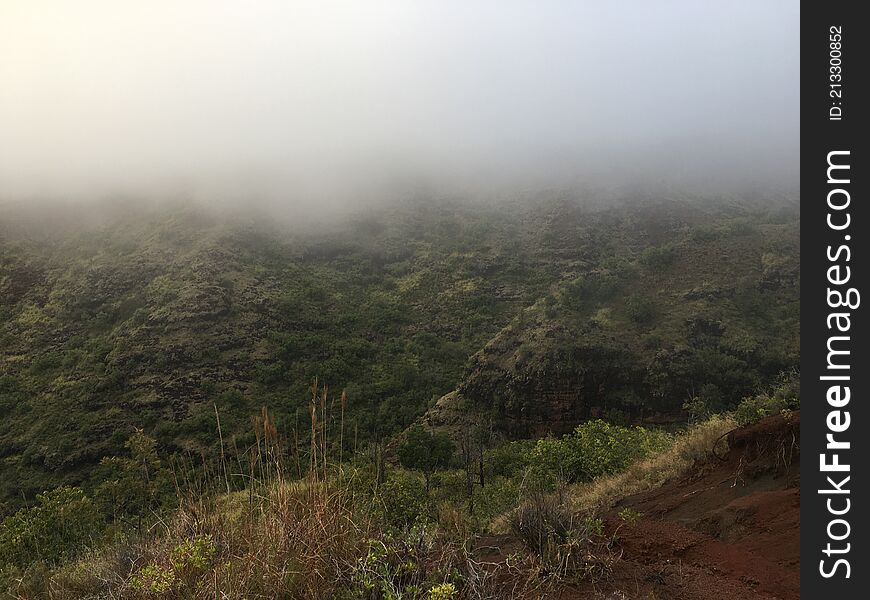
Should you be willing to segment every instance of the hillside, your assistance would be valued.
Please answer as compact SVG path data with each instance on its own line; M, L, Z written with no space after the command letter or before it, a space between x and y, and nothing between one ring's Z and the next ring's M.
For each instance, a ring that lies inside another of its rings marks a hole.
M37 492L63 484L86 482L101 457L118 455L136 427L157 438L162 452L217 453L215 410L219 412L224 434L241 453L254 442L250 419L265 405L287 437L307 418L308 386L314 377L349 396L347 451L402 431L446 394L494 420L510 438L570 431L580 420L601 415L618 422L682 419L681 404L694 394L718 411L798 364L798 219L796 206L746 201L690 202L681 200L631 201L600 207L562 196L517 204L420 203L385 208L327 225L308 227L229 218L190 209L123 211L62 229L11 217L0 222L0 459L0 491L5 513L32 501ZM452 420L436 407L429 419Z
M443 397L423 420L430 425L455 429L470 420L485 418L510 437L529 437L568 432L585 419L604 418L613 422L673 423L686 419L682 404L693 400L706 411L720 412L772 381L780 373L796 368L799 361L799 223L793 219L739 217L706 220L692 227L671 225L656 232L652 220L646 246L639 251L617 246L585 273L554 286L549 293L517 316L470 359L457 390Z

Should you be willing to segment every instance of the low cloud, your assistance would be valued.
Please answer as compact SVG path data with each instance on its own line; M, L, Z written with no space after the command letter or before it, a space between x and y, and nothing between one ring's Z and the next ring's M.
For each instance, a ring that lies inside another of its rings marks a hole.
M622 2L404 1L362 2L122 1L38 2L10 0L0 5L0 192L1 200L50 198L74 202L110 196L163 197L182 196L217 202L267 202L283 206L342 206L417 186L496 192L510 188L634 182L797 186L799 128L799 11L798 2Z

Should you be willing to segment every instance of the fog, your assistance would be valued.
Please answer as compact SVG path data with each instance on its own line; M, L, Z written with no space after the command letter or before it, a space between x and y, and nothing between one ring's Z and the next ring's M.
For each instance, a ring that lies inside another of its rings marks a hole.
M481 1L332 1L106 0L52 1L3 0L0 13L0 202L56 200L76 203L105 198L187 198L240 205L261 202L283 207L343 207L418 188L498 195L506 190L589 185L603 187L629 184L797 187L799 94L798 1Z

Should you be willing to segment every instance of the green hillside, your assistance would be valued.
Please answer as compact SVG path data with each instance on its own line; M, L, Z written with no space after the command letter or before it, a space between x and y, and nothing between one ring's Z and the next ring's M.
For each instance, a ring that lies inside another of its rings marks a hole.
M604 418L612 422L664 423L685 420L683 405L693 401L696 409L708 413L732 409L737 401L758 391L780 374L796 369L799 362L799 222L792 216L744 215L717 218L686 228L676 228L639 251L618 248L583 275L559 285L516 318L471 358L457 393L446 397L428 417L429 423L449 423L457 408L485 414L511 436L529 437L569 431L585 419Z
M157 438L162 453L217 453L216 408L231 455L255 443L251 419L265 405L288 437L308 419L308 387L313 377L348 392L346 450L400 433L452 390L497 421L506 434L518 436L566 431L587 417L602 416L619 421L684 417L680 407L693 394L715 409L733 403L798 364L798 215L796 205L749 201L709 202L644 200L597 208L570 197L515 204L416 203L381 209L318 227L245 221L188 210L123 211L94 225L31 228L10 217L0 219L0 514L32 502L36 493L63 484L85 483L101 457L118 455L136 427Z

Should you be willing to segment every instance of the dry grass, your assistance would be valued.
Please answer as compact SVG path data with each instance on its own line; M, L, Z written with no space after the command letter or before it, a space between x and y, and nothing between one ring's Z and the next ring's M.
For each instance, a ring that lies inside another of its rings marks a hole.
M692 426L683 434L677 437L673 445L663 451L647 457L633 464L625 471L612 475L599 477L590 482L571 485L561 496L567 496L572 512L579 514L601 514L611 508L622 498L661 486L667 480L685 473L697 460L710 456L714 445L718 443L717 450L720 454L725 451L726 442L722 436L738 426L732 415L715 415L708 420ZM510 532L513 515L509 512L493 519L490 529L493 533L502 534Z
M722 452L726 443L722 436L736 427L738 423L729 415L717 415L708 420L693 426L685 433L677 438L674 444L664 451L640 460L621 473L596 479L592 482L574 485L569 491L572 506L575 510L583 512L591 511L600 512L611 508L622 498L661 486L667 480L685 473L697 460L710 456L714 446L718 441L717 451Z
M443 506L437 535L409 532L411 537L395 538L386 534L373 516L372 497L355 496L340 468L326 469L326 452L313 416L312 453L320 459L308 478L291 482L283 473L290 470L270 458L281 453L269 447L277 436L262 434L250 472L267 474L246 490L228 494L187 496L168 519L159 520L139 538L122 540L67 565L43 572L41 587L29 589L23 584L10 597L67 600L84 598L123 599L289 598L302 600L326 598L384 598L412 587L418 590L407 597L424 598L429 586L456 580L458 597L473 599L538 597L565 576L596 580L605 579L618 557L593 525L597 520L578 516L600 514L625 496L651 489L688 470L696 460L708 456L714 444L736 425L731 417L717 417L688 429L669 449L635 463L625 472L569 488L566 505L552 497L542 498L543 506L527 502L500 518L504 531L512 529L534 551L523 559L493 563L481 562L471 550L472 532L464 516Z
M49 574L48 597L61 600L90 597L111 599L287 598L311 599L333 597L342 584L346 585L355 564L367 552L369 539L364 520L352 511L350 499L344 491L330 489L326 484L301 482L276 485L250 502L245 492L219 498L216 502L204 499L186 504L176 511L170 522L161 523L152 536L140 542L132 541L116 543ZM24 598L42 596L20 588L14 596Z

